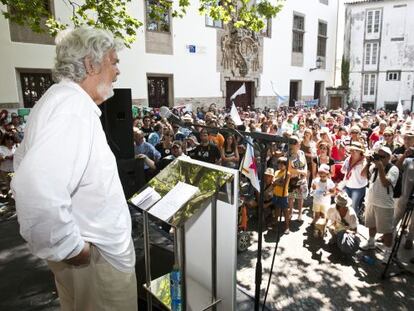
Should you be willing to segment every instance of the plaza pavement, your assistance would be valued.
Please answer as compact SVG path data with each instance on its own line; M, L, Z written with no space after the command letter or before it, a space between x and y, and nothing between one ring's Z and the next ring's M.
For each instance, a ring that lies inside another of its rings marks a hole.
M293 214L292 231L287 235L282 235L279 243L266 305L269 310L413 310L414 302L414 275L404 275L382 280L381 275L385 266L381 263L382 251L358 251L357 255L350 257L340 255L335 246L328 246L329 235L322 239L313 237L313 231L309 225L311 221L309 208L305 208L303 222L296 221L297 215ZM253 242L246 252L239 254L237 279L240 288L254 296L255 288L254 282L257 244L257 233L251 230L250 234ZM261 287L261 296L263 300L269 276L269 272L277 238L277 232L275 228L265 227L263 238L263 275ZM407 262L414 254L414 250L404 250L402 243L398 257ZM367 255L375 259L375 263L370 265L362 261L361 255ZM368 235L368 229L360 225L358 229L363 241ZM400 271L396 264L391 264L391 273ZM414 273L414 265L407 263L406 268ZM253 220L251 226L255 226Z
M372 251L359 254L352 259L339 255L333 247L327 245L326 241L314 238L309 226L310 218L306 215L310 211L306 208L303 222L294 221L297 216L293 215L292 230L290 234L281 236L266 305L268 310L411 310L414 303L414 276L404 275L385 280L380 278L384 266L380 263L381 253ZM9 311L38 310L46 311L57 310L59 305L53 282L53 277L44 262L36 258L30 254L25 243L18 234L18 225L16 219L0 220L0 309ZM253 229L250 233L253 242L248 250L238 255L238 273L237 310L249 311L253 310L253 299L255 287L254 280L254 271L256 262L257 234ZM264 296L277 235L276 230L266 227L263 237L263 261L262 302ZM360 254L366 254L377 258L373 266L359 260ZM414 256L414 251L406 251L401 248L399 256L406 259ZM367 229L361 226L359 230L363 236L367 236ZM254 219L250 220L250 229L255 227ZM407 268L414 270L414 265L408 264ZM396 271L397 267L393 265L391 270Z

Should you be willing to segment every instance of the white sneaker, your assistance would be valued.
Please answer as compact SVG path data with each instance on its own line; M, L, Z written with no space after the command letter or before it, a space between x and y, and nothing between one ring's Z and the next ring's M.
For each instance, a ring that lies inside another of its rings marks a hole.
M366 241L362 243L361 242L360 248L363 250L372 250L376 248L376 244L374 239L370 239Z
M384 256L382 260L382 263L387 264L390 256L391 255L391 251L390 249L386 249L384 252Z

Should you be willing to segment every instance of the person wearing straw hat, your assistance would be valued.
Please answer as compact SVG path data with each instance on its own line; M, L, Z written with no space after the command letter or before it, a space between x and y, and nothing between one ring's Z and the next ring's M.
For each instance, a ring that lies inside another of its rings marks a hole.
M365 150L363 145L359 142L353 142L348 148L348 152L351 154L345 160L343 165L341 171L344 175L342 183L344 187L343 189L352 200L352 206L357 215L359 215L363 199L365 195L366 189L368 182L367 176L368 168L368 163L364 156Z
M358 219L352 207L352 201L345 192L339 192L335 198L335 204L331 205L327 212L328 228L332 236L328 244L334 245L336 244L339 250L343 253L350 255L354 254L359 249L360 240L357 235Z

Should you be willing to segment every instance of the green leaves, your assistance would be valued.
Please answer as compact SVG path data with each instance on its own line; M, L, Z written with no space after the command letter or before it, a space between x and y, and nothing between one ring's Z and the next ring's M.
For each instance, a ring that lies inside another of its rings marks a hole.
M125 45L129 47L136 40L136 31L143 24L127 13L127 5L132 0L87 0L79 2L84 4L80 4L75 0L57 0L64 2L72 11L71 21L75 27L86 25L110 30L118 37L124 40ZM48 0L0 0L0 3L8 6L8 10L1 12L5 17L18 24L27 26L35 32L48 32L53 36L69 26L53 16Z
M107 29L123 40L126 46L130 47L136 39L136 32L142 23L128 13L127 5L133 0L54 0L61 1L72 10L71 20L76 28L83 25ZM230 23L237 28L244 28L258 32L265 27L265 20L274 17L281 10L284 0L259 0L255 1L247 0L199 0L198 12L203 15L207 14L215 20L222 20L224 24ZM7 6L7 10L2 11L4 17L20 25L28 26L35 32L48 32L53 36L63 29L69 27L54 16L48 0L0 0L3 5ZM185 16L191 4L191 0L147 0L145 7L149 18L153 20L163 20L168 13L173 17L181 18Z

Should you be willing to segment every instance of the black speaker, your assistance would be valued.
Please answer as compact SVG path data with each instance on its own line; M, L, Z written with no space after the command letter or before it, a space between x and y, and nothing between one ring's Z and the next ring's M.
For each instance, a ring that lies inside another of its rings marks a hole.
M99 106L102 112L101 120L104 131L105 131L108 143L117 160L118 159L134 159L134 153L132 113L132 102L131 89L114 89L114 95Z
M124 192L126 198L128 199L135 193L143 187L146 183L144 167L144 159L137 159L131 158L133 159L118 159L117 161L118 171L120 179Z

